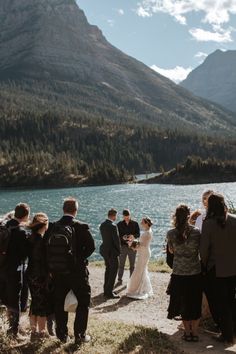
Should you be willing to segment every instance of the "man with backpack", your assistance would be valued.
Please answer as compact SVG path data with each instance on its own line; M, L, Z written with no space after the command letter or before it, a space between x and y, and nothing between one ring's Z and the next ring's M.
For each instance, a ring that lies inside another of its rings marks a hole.
M28 292L23 290L28 288L24 285L25 277L26 265L28 254L28 233L24 227L28 221L30 213L30 209L28 205L23 203L21 203L16 206L14 214L14 218L8 221L0 227L0 272L2 281L5 285L5 297L4 301L7 308L7 312L9 325L9 329L7 330L7 334L12 337L17 338L18 334L20 314L22 310L26 307L27 303Z
M64 200L63 208L64 216L57 222L50 226L47 237L47 255L49 271L53 279L54 289L54 305L56 324L56 335L61 342L67 342L68 336L68 330L67 326L68 318L68 313L64 311L64 305L66 296L71 289L78 300L74 324L74 328L75 344L79 344L90 341L90 336L86 335L91 293L91 289L89 283L89 273L87 267L88 262L87 259L95 250L95 244L88 225L81 222L75 219L78 211L78 201L73 198L68 198Z

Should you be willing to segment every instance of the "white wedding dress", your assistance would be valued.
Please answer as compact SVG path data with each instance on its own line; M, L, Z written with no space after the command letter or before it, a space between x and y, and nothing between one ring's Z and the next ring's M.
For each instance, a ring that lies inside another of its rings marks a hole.
M148 297L153 295L153 291L148 271L148 263L151 255L150 244L152 240L153 234L151 229L143 232L140 237L140 245L137 250L136 263L134 271L128 283L127 288L127 292L126 296L130 298L143 300L148 298Z

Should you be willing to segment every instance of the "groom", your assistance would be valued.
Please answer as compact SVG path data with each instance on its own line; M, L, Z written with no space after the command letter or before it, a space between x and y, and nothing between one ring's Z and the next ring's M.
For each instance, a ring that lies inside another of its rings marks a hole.
M105 271L104 292L104 296L109 299L119 298L119 295L113 292L115 281L117 275L119 264L119 256L121 252L120 238L119 237L118 229L115 223L117 216L117 212L115 209L111 209L108 213L108 217L100 226L100 230L102 238L102 243L100 247L100 253L104 259L106 268Z

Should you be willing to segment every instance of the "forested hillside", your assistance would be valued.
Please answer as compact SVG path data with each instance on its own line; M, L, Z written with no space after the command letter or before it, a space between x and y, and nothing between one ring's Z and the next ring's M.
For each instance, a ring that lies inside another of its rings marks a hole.
M160 175L156 177L146 180L145 183L180 184L186 185L191 184L196 184L196 182L200 184L212 183L231 182L236 182L236 160L221 161L214 158L201 159L199 156L189 156L183 164L177 164L176 167L167 172L164 172ZM233 205L231 205L232 213L234 209Z
M236 158L236 119L235 114L196 96L155 72L142 63L120 51L109 43L97 27L89 24L84 13L78 6L75 0L5 0L0 2L0 186L42 186L46 187L59 186L74 186L84 184L99 184L123 182L132 179L133 174L159 170L161 166L169 168L185 159L188 155L196 154L204 158L211 156L222 160Z
M61 114L57 112L38 112L37 110L21 111L14 108L6 107L1 109L0 152L0 186L57 186L78 185L82 183L90 184L113 183L127 181L135 173L160 170L161 166L167 169L186 158L189 154L196 154L204 158L212 156L222 159L234 159L236 152L236 144L229 141L216 141L211 138L180 133L176 131L160 131L152 126L143 125L135 126L129 123L115 123L103 118L91 118L69 112Z

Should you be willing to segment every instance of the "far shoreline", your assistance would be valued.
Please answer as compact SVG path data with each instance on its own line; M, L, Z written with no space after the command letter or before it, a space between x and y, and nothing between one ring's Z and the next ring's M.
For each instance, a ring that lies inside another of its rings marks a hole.
M51 190L74 189L89 188L98 187L121 186L121 185L125 186L126 185L157 185L164 186L162 185L175 186L192 186L217 184L232 183L236 183L236 179L235 181L205 181L186 182L186 181L182 183L175 182L177 183L169 182L148 182L148 180L141 180L141 181L113 183L107 184L86 184L74 186L5 186L0 186L0 192L6 191L10 192L19 191L24 191L47 190Z

